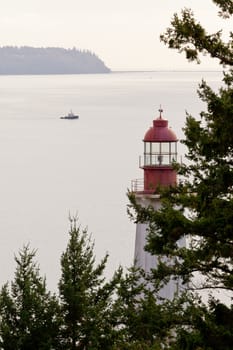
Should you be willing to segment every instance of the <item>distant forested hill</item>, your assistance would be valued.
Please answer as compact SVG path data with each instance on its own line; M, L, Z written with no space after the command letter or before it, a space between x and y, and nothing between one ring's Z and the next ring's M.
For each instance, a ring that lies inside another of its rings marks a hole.
M53 47L43 48L36 48L24 46L25 47L18 47L6 46L4 47L0 47L0 74L3 75L10 74L8 75L25 74L72 74L95 73L109 73L110 70L99 57L89 51L82 51L75 48L71 49L66 49Z

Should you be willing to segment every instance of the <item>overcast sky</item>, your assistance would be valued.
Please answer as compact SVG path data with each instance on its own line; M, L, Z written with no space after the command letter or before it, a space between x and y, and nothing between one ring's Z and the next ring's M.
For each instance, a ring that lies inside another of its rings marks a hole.
M111 70L136 70L171 69L210 69L220 68L213 59L205 59L202 65L198 67L194 64L188 64L181 54L168 49L159 39L159 35L166 29L174 12L180 12L180 9L185 7L192 8L198 20L212 33L222 28L227 33L232 27L232 19L225 21L217 16L218 8L209 0L0 0L0 39L0 46L9 45L43 47L54 46L58 47L87 49L97 54Z

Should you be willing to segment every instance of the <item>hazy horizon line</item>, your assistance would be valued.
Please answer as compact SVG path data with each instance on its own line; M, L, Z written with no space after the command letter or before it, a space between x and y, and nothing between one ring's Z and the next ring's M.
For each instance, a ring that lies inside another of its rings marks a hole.
M131 69L133 70L128 69L124 70L125 69L113 70L111 68L111 72L110 73L127 73L146 72L222 72L222 70L214 69L168 69L162 68L164 69Z

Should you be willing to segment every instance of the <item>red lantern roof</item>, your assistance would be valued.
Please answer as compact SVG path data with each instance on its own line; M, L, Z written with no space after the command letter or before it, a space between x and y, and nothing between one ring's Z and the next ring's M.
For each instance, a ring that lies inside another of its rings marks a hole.
M160 115L158 119L153 120L153 126L149 128L149 129L146 133L143 140L145 142L174 142L178 141L176 136L174 132L168 126L168 120L163 119L161 115L162 109L160 109Z

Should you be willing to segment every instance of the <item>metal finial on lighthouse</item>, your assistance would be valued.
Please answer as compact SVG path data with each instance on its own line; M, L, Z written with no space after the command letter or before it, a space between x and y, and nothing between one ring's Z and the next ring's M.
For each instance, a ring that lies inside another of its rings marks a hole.
M159 119L162 119L162 115L163 109L162 109L160 104L160 109L158 110L160 113Z

